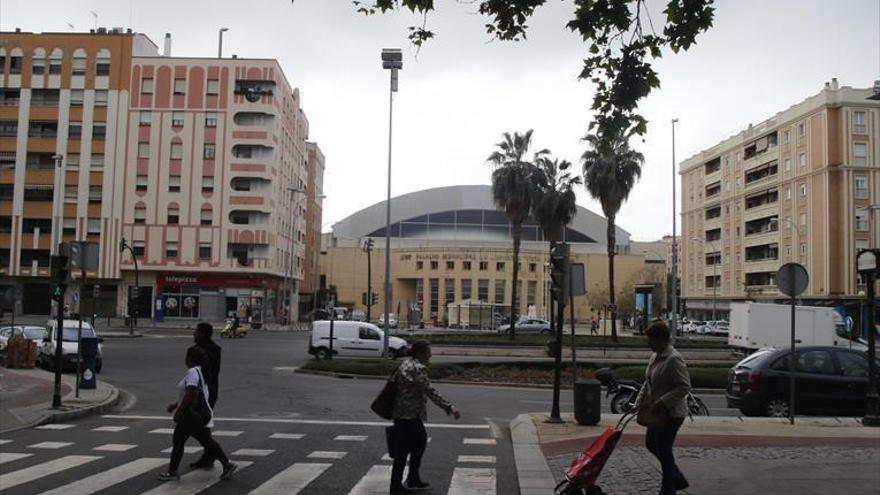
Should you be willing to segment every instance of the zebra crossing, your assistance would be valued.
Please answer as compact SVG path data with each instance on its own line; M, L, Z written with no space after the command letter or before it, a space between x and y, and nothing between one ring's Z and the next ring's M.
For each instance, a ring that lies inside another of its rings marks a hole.
M13 433L0 438L0 487L5 495L40 493L53 495L90 494L194 495L200 493L269 495L278 494L303 495L326 494L370 495L388 493L392 460L386 454L384 430L366 422L327 429L317 424L298 424L294 427L279 428L277 424L229 424L218 420L224 427L235 426L217 439L239 470L231 480L221 481L219 463L211 470L190 470L186 467L202 449L194 439L187 443L179 481L159 482L156 475L167 468L170 450L170 429L149 420L136 420L124 425L115 419L94 419L94 424L68 424ZM457 495L494 495L498 493L497 444L488 429L468 429L434 431L422 467L422 476L433 484L431 489L422 493Z

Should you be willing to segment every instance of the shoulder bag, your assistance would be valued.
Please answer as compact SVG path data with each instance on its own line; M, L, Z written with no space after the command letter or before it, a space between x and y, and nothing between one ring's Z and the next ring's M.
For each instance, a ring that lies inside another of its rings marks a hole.
M370 407L372 411L382 418L388 420L392 420L395 399L397 394L397 385L395 379L397 371L395 370L386 382L384 386L376 398L375 398Z
M647 387L645 390L645 398L642 402L637 414L636 421L639 425L647 427L655 427L665 425L669 419L668 414L659 414L654 411L652 407L654 403L651 376L651 368L653 368L653 362L651 367L646 374L646 381L642 388Z
M198 396L195 401L190 403L186 409L181 413L180 422L192 430L199 430L205 428L211 419L211 412L203 392L203 380L201 372L197 370L199 375L198 392Z

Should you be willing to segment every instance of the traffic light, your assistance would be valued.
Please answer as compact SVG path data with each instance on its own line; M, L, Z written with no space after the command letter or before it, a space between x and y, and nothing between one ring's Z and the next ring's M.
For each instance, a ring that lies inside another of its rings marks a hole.
M100 292L101 288L99 284L94 284L93 287L93 297L97 299L99 296L100 298Z
M50 277L54 285L52 293L52 299L58 302L62 302L67 285L69 274L68 262L69 260L68 256L62 255L52 255L50 261Z
M362 305L367 306L367 294L366 292L362 292Z
M557 301L563 302L567 299L569 291L569 248L568 244L557 242L551 248L551 278L553 298Z
M131 289L131 296L134 301L137 301L139 298L139 287L137 286L132 286Z
M376 305L378 301L378 294L376 293L372 293L371 296L371 304L369 305Z

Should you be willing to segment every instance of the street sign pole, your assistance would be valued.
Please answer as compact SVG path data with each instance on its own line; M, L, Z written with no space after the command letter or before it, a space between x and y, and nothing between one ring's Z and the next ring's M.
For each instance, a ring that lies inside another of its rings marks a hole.
M795 390L796 383L795 376L797 359L796 342L796 297L805 291L809 283L809 277L805 268L798 263L790 262L780 267L777 273L777 286L780 291L790 297L791 316L790 327L790 341L791 351L789 361L790 384L789 417L790 424L794 425L794 419L796 399Z
M857 256L857 269L866 279L867 286L868 330L868 377L866 413L862 421L863 425L876 427L880 426L880 397L878 397L878 372L876 360L876 312L877 308L875 287L877 279L878 258L880 258L880 249L866 249L859 252Z

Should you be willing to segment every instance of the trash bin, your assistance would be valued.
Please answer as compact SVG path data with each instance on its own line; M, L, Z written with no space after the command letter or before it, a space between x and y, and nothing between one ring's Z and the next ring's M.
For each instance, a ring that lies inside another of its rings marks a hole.
M599 380L590 379L577 381L574 388L574 412L576 421L581 425L594 425L598 424L601 418L601 386Z
M80 342L81 350L81 356L82 360L81 365L80 389L96 389L96 366L98 347L98 339L94 337L82 337Z

